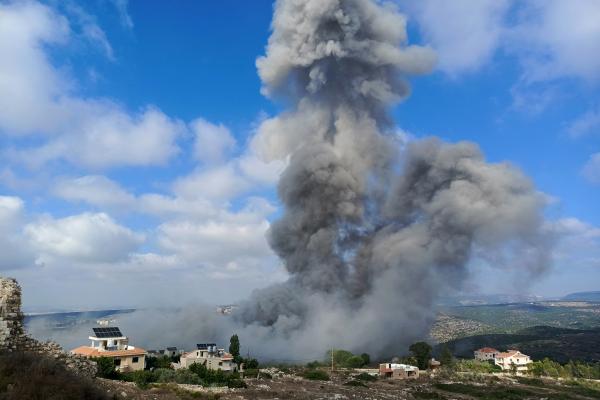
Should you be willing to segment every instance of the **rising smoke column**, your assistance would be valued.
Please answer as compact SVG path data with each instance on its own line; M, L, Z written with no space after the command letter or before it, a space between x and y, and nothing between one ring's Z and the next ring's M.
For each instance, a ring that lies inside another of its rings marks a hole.
M286 112L263 123L253 144L268 158L289 158L289 165L282 175L277 189L284 208L284 215L272 225L268 238L273 249L280 257L290 276L287 282L255 292L236 317L250 340L268 342L262 353L269 357L268 348L300 354L324 350L333 346L380 355L403 351L408 343L424 336L433 318L432 306L437 295L450 287L459 289L467 274L467 264L475 256L511 261L524 271L538 272L546 267L547 241L542 229L542 200L528 179L508 164L487 164L477 146L471 143L447 144L435 139L410 142L402 153L387 109L410 93L406 77L431 71L436 58L431 49L407 45L406 20L392 5L368 0L278 0L266 54L257 61L264 94L289 106Z

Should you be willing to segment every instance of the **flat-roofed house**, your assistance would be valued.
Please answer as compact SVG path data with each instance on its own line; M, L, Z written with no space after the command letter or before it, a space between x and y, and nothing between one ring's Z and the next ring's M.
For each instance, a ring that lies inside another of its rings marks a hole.
M118 327L103 327L99 328L93 328L94 335L90 336L91 346L81 346L75 349L71 350L71 353L81 355L90 358L107 357L113 359L115 369L121 372L125 372L141 370L145 369L145 359L147 352L143 349L129 345L129 339L123 335Z
M500 351L490 347L484 347L474 351L474 356L476 360L485 361L492 361L495 359L496 355L500 353Z
M526 355L517 350L509 350L506 352L500 352L496 355L494 360L495 364L501 367L503 371L510 371L514 369L517 372L525 372L528 370L528 366L532 361L529 356Z
M167 347L165 350L164 355L171 357L177 356L179 353L177 347Z
M419 375L419 371L418 367L404 364L390 363L383 363L379 365L379 374L382 378L395 379L416 379Z
M216 370L222 370L228 372L238 371L238 365L233 362L233 356L222 349L217 347L216 343L206 343L202 344L197 344L197 349L191 352L183 353L180 358L179 368L187 368L194 363L198 363L205 366L207 369Z

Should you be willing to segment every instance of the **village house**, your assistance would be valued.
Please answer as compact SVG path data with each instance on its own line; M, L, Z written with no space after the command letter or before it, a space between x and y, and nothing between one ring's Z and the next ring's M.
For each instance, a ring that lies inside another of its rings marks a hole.
M390 363L383 363L379 365L379 373L380 377L384 378L393 379L414 379L419 377L419 371L418 367L408 365L404 364Z
M75 349L71 350L71 353L81 355L90 358L107 357L112 359L116 369L120 372L126 372L142 370L145 368L145 364L146 350L129 345L127 337L123 335L118 327L103 327L101 328L93 328L94 335L88 337L91 341L91 346L81 346Z
M168 356L169 357L174 357L180 354L178 351L177 347L167 347L165 350L164 355Z
M221 348L217 348L216 344L212 343L206 343L204 344L197 344L197 349L191 352L183 353L180 358L180 361L176 368L187 368L194 363L198 363L211 370L221 370L227 372L231 372L238 371L238 365L233 362L233 357L231 354L227 353Z
M474 355L475 359L481 361L494 361L496 355L500 353L500 351L490 347L484 347L477 350L475 350Z
M527 372L528 366L532 361L529 356L526 355L517 350L509 350L506 352L501 352L496 354L494 361L495 364L501 367L503 371L510 371L514 370L517 372Z

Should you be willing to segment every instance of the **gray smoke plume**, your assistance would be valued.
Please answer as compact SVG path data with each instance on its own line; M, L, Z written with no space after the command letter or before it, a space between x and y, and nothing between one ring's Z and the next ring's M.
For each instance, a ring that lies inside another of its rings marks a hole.
M243 324L247 339L265 342L263 354L268 357L269 348L301 355L334 346L379 355L403 350L408 343L425 335L433 317L432 305L438 295L449 288L460 288L472 257L487 258L497 264L503 262L533 274L545 269L548 242L542 228L542 200L528 179L508 164L487 164L477 146L471 143L447 144L435 139L411 142L401 155L387 109L410 93L406 76L428 72L436 61L431 49L407 45L405 18L390 4L368 0L278 0L276 4L271 36L265 56L256 61L265 94L288 104L288 111L264 123L254 143L269 157L289 157L289 165L281 177L278 192L286 213L270 227L269 238L272 248L280 256L291 277L286 283L255 292L237 315L237 322Z
M232 333L238 333L243 346L261 359L307 361L320 357L331 347L369 353L375 357L388 357L404 353L411 342L425 338L434 317L435 298L451 289L459 289L467 276L472 260L487 260L491 265L519 270L523 280L546 269L549 240L542 228L543 201L529 180L509 164L487 164L477 146L471 143L446 144L436 139L419 140L401 147L387 109L409 94L408 75L430 72L436 57L430 49L407 45L406 22L393 6L370 0L278 0L275 6L273 25L266 56L256 61L265 94L288 105L287 111L263 123L252 145L269 158L289 158L289 165L281 177L278 189L285 213L270 229L269 242L291 276L287 282L256 291L231 318L218 318L200 309L184 310L168 315L141 312L120 316L120 323L142 345L161 346L147 334L174 327L162 336L163 345L192 346L196 342L217 340L223 346Z

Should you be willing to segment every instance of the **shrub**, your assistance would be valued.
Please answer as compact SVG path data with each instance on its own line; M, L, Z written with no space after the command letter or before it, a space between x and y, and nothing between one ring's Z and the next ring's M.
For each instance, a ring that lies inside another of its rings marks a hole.
M115 369L114 359L107 357L101 357L92 359L97 363L98 372L97 370L97 376L102 378L113 379L119 379L120 373Z
M171 369L164 368L160 368L153 371L156 382L161 383L165 383L174 382L175 380L176 375L176 371Z
M166 369L172 369L172 364L173 360L180 356L172 358L168 356L164 356L158 357L151 356L146 358L146 369L150 369L150 370L159 368Z
M457 361L454 365L454 369L460 372L488 373L498 372L502 371L500 367L490 362L468 359L470 360L461 360Z
M228 380L227 385L230 388L247 388L247 386L245 382L241 379L237 378L233 378Z
M184 384L191 384L198 385L203 383L201 379L196 374L191 371L187 369L180 369L175 372L174 382Z
M251 369L258 369L259 365L258 361L256 359L252 358L253 359L245 359L244 362L246 368Z
M320 380L327 381L330 379L328 374L325 371L316 369L312 369L304 372L302 376L306 379L313 380Z
M365 381L376 381L378 378L375 376L371 375L367 373L362 373L356 376L355 375L355 379Z
M310 362L306 364L306 367L310 369L313 369L318 368L325 365L325 364L315 360L315 361Z
M359 380L352 380L345 383L344 382L344 386L348 386L363 387L368 387L365 383Z
M259 371L258 369L247 369L245 370L244 371L244 377L249 378L257 378Z
M134 382L138 387L142 388L146 388L151 383L156 382L156 378L153 372L145 370L138 371L129 372L121 374L122 380L130 382Z
M17 352L13 353L0 354L0 398L8 400L37 399L92 400L103 400L108 399L104 392L97 388L91 380L75 375L62 364L52 359L35 354Z

